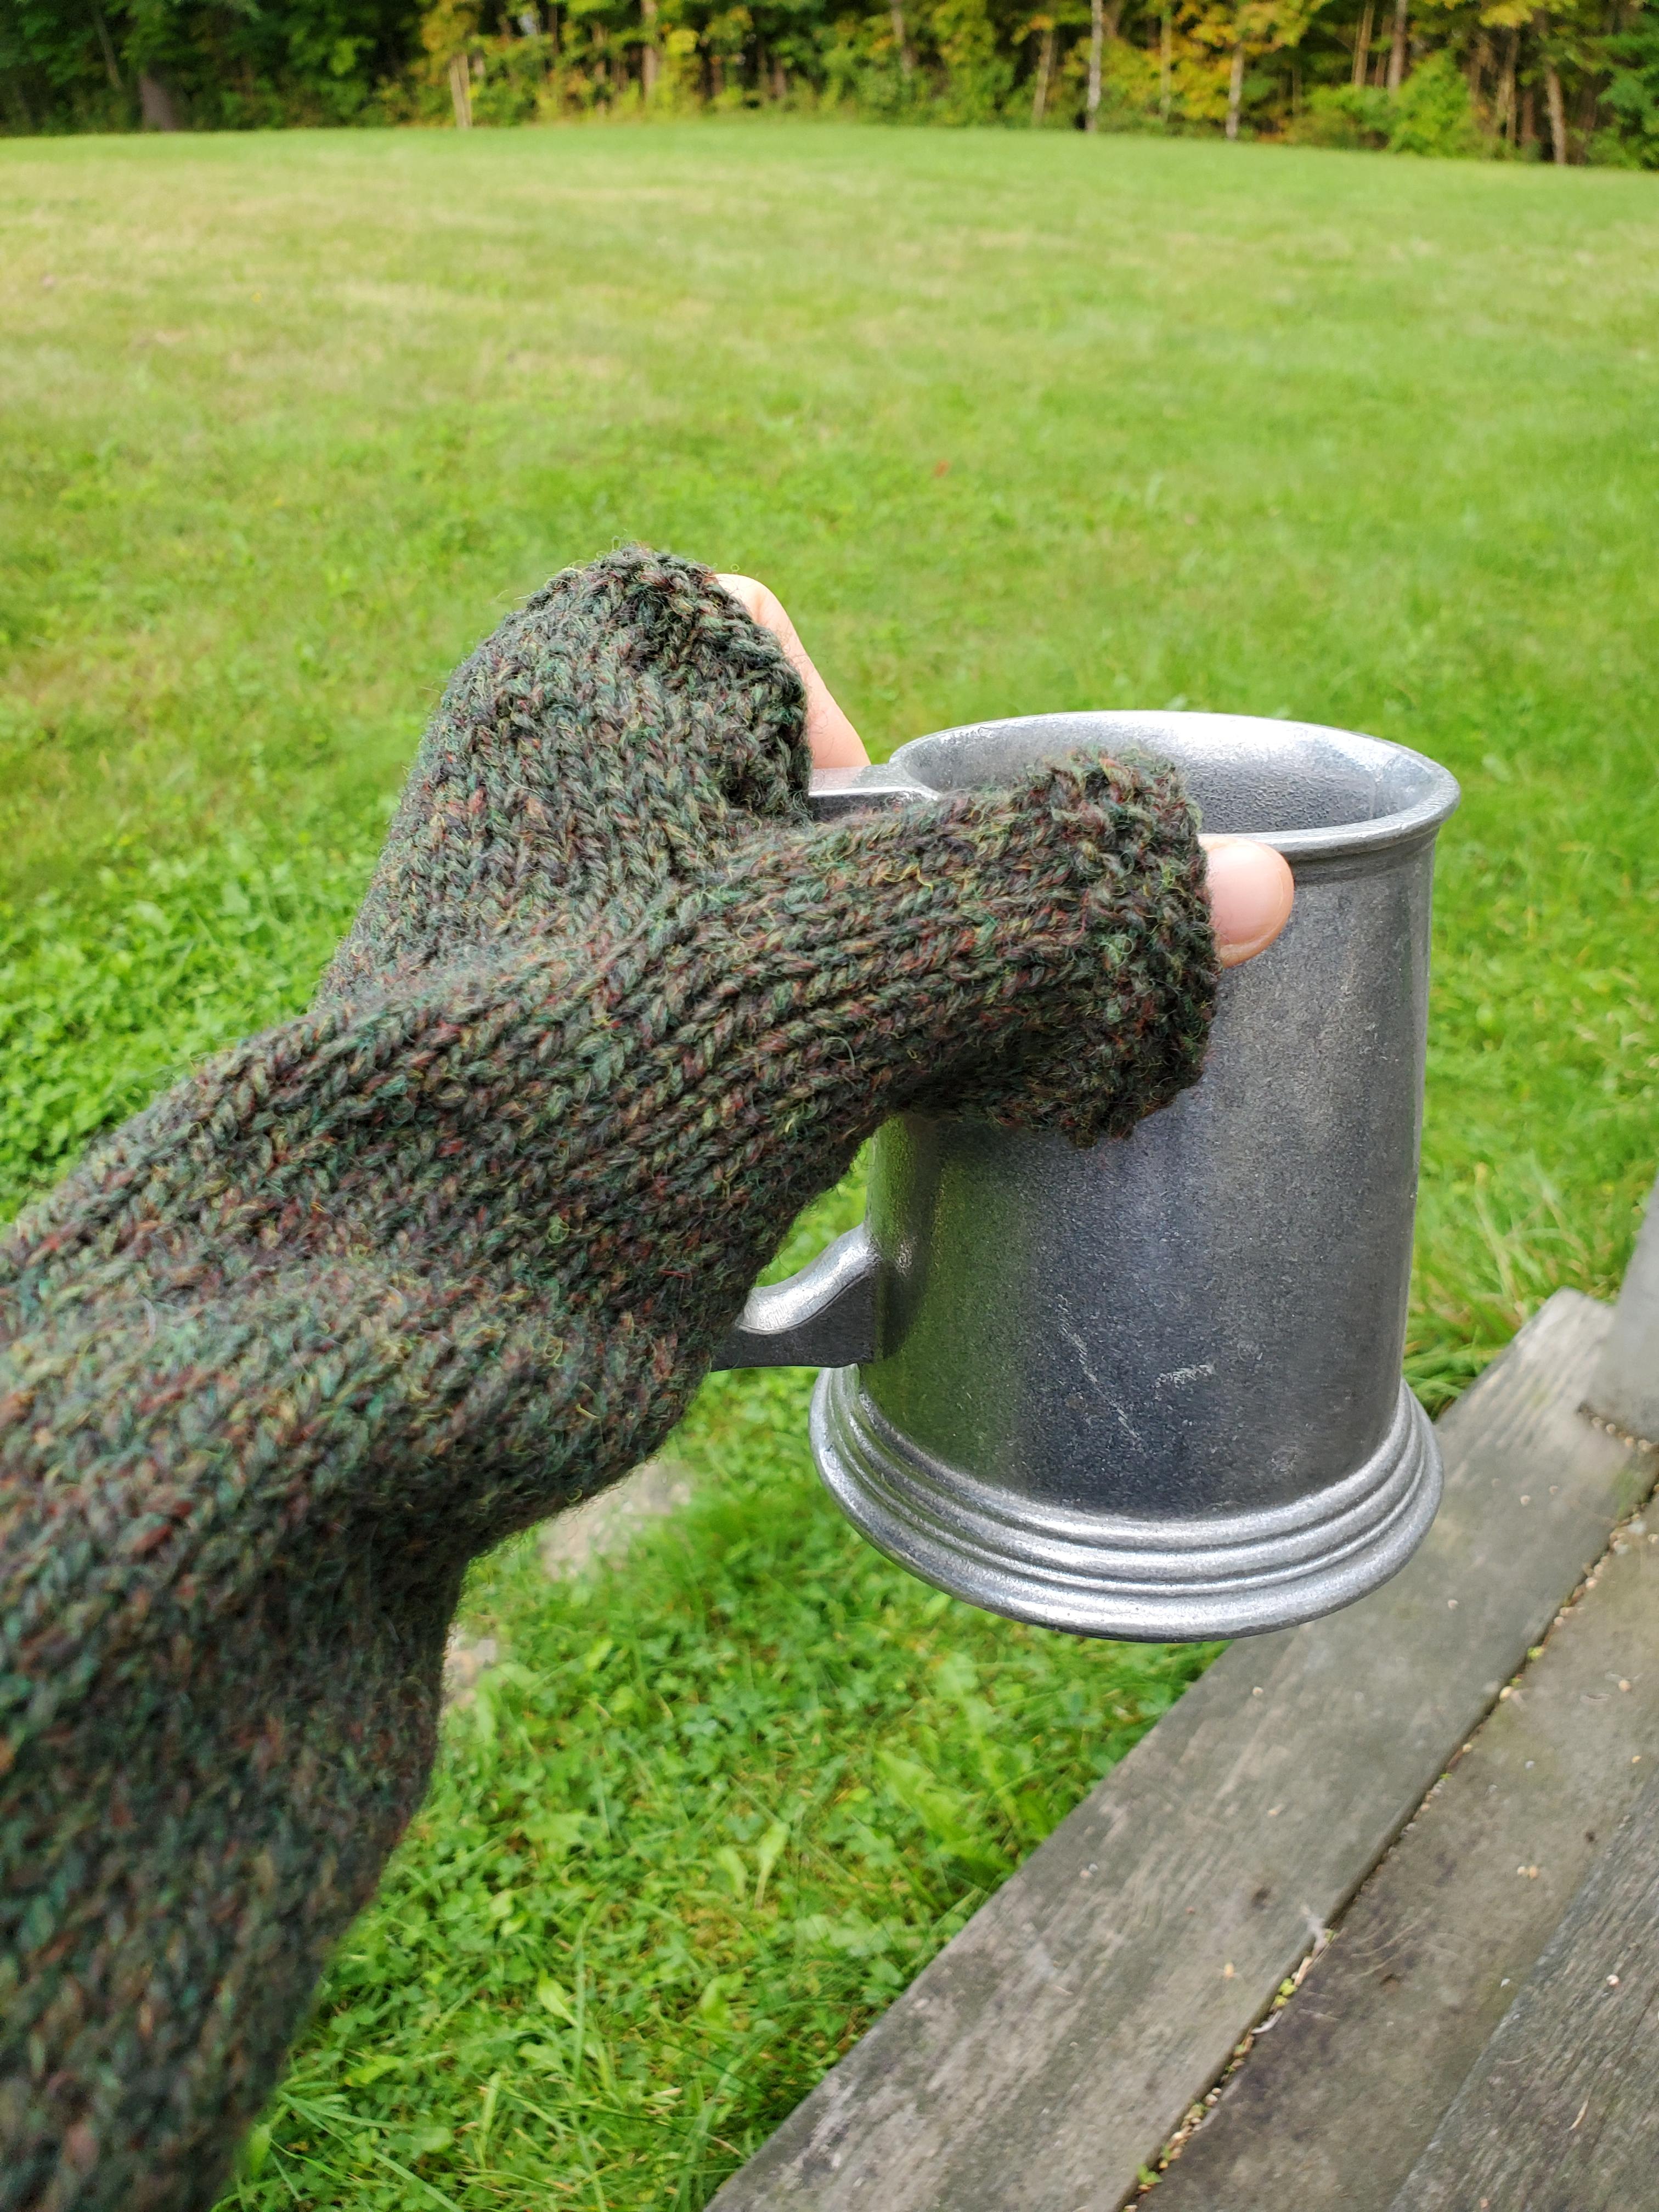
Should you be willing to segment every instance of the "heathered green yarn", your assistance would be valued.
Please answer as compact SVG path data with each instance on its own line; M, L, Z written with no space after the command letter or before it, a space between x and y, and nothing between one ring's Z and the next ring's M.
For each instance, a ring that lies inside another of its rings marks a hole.
M634 550L555 579L459 671L426 738L363 912L307 1015L222 1055L129 1125L10 1235L0 1255L0 2208L159 2212L212 2204L332 1945L364 1901L424 1788L434 1749L443 1638L466 1563L507 1534L610 1482L654 1448L678 1417L753 1279L802 1205L836 1180L875 1124L899 1108L957 1109L1086 1142L1122 1133L1197 1077L1216 969L1194 824L1172 776L1085 759L1028 775L1017 789L810 829L801 685L775 646L699 567Z

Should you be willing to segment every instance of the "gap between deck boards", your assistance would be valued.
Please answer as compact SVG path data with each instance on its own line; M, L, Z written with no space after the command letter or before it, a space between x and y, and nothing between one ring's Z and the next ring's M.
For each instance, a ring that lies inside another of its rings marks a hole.
M1578 1412L1612 1315L1589 1299L1559 1292L1441 1424L1449 1481L1440 1518L1419 1553L1392 1583L1346 1612L1291 1632L1234 1644L981 1910L715 2198L714 2212L1113 2212L1303 1958L1363 1883L1645 1488L1644 1460Z
M1659 1515L1623 1524L1610 1548L1343 1915L1332 1943L1256 2033L1197 2129L1168 2149L1155 2212L1270 2212L1293 2203L1300 2212L1387 2212L1553 1936L1577 1888L1650 1778L1659 1774Z

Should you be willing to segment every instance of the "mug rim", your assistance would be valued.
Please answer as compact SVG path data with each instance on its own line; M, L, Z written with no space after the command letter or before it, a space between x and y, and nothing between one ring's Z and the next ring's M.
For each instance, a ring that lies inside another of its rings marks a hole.
M963 743L1001 731L1037 731L1048 725L1097 725L1103 738L1114 733L1133 737L1155 751L1158 732L1241 737L1249 731L1273 732L1279 738L1297 733L1336 741L1357 764L1407 762L1423 772L1423 789L1409 804L1383 815L1299 829L1214 832L1267 844L1291 860L1348 855L1419 842L1433 836L1462 801L1461 786L1447 769L1425 754L1392 740L1301 720L1185 710L1084 710L998 718L952 726L910 738L896 749L888 763L858 772L850 781L912 782L919 794L940 791L918 773L913 757L923 748L954 740ZM1088 745L1089 737L1075 737L1055 754Z

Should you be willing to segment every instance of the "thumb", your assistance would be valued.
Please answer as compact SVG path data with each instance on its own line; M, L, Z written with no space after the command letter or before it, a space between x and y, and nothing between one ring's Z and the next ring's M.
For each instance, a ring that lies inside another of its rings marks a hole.
M1254 840L1237 837L1203 838L1212 923L1222 966L1233 967L1249 961L1276 939L1290 917L1294 893L1294 880L1288 863L1273 848Z

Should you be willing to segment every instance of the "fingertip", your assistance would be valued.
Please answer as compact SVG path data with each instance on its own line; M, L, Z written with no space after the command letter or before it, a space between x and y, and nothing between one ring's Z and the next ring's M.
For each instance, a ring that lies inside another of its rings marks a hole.
M806 733L808 737L816 769L851 769L868 766L870 757L856 731L834 699L820 687L822 698L810 698Z
M869 756L856 731L828 689L802 644L791 618L771 589L754 578L733 573L716 572L716 580L759 625L773 634L803 680L806 693L805 731L816 768L855 768L868 764Z
M1219 956L1224 968L1239 965L1261 952L1279 935L1290 916L1294 899L1294 879L1287 860L1271 846L1247 838L1220 838L1206 842L1207 881Z
M782 610L768 587L754 578L735 573L716 572L715 582L740 605L754 621L776 633Z

